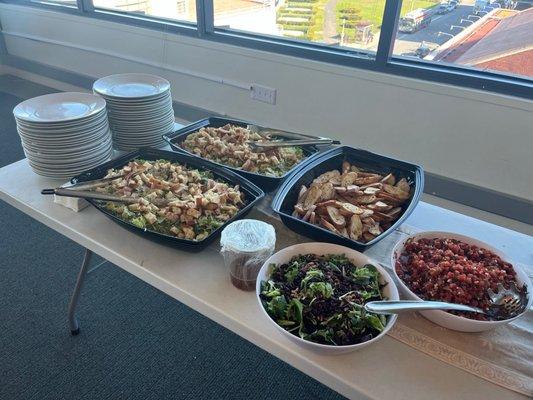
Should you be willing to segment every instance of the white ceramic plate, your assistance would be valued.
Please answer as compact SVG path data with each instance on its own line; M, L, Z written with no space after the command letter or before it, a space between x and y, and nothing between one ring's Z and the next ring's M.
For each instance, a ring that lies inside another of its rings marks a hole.
M29 131L46 131L44 132L53 131L71 131L83 129L88 126L96 124L101 122L107 120L107 113L104 111L84 119L71 121L66 123L57 123L51 124L37 123L39 124L32 123L28 123L27 121L16 119L17 126L25 129Z
M112 140L109 132L107 132L94 140L78 145L55 147L51 147L47 148L23 141L22 144L23 148L43 158L57 159L74 157L75 156L90 153L95 153L103 144Z
M113 139L114 143L127 146L128 145L136 146L143 145L148 145L154 143L159 143L163 144L165 143L162 139L158 137L144 138L129 138L125 139L118 137L114 137Z
M29 164L35 173L39 175L48 177L56 179L68 179L85 171L95 167L109 160L114 152L110 151L108 154L104 154L102 158L83 166L70 169L63 169L59 171L51 170L32 164L31 160L28 159Z
M17 126L21 126L27 129L36 130L45 130L43 131L52 130L75 129L79 129L89 124L107 119L107 114L106 109L95 114L85 118L77 119L71 121L61 122L55 122L45 123L41 122L35 123L16 118Z
M148 98L162 94L170 89L170 83L165 79L154 75L139 73L127 73L108 76L100 79L95 82L93 86L94 91L107 97L114 98L127 98L131 99Z
M96 135L90 137L86 140L77 142L59 143L52 146L35 141L24 139L22 141L23 147L35 152L44 152L51 155L59 154L64 155L71 153L77 153L89 151L101 143L111 139L111 135L109 129L101 131Z
M123 111L110 111L109 115L111 118L118 119L132 120L133 119L147 119L154 118L154 116L165 115L172 112L173 110L171 105L167 105L167 106L155 109L150 109L145 111L141 111L129 110L127 112Z
M84 163L62 165L59 167L50 167L49 165L37 163L32 160L28 158L28 161L30 165L34 170L38 170L42 175L47 174L62 177L70 177L76 174L90 169L100 165L109 159L112 153L112 149L108 152L104 153L98 157Z
M168 125L155 128L147 128L149 129L141 128L143 130L130 128L131 129L122 129L115 126L110 127L114 135L123 139L130 138L144 138L142 137L150 138L160 136L173 130L173 124L171 130L171 124Z
M96 143L94 147L86 151L72 152L66 152L63 154L58 153L54 154L46 152L35 152L24 146L23 147L25 154L29 158L35 163L46 165L55 168L61 168L67 165L77 165L81 163L89 162L93 159L98 158L112 147L112 142L111 137L101 142Z
M356 266L362 266L366 264L370 264L374 265L381 275L381 283L386 285L382 290L383 295L390 300L398 300L399 296L397 288L388 272L375 261L363 254L350 248L334 244L317 242L311 242L289 246L279 251L266 260L258 274L256 286L256 297L264 316L265 321L274 325L286 338L303 347L323 354L332 355L342 354L354 351L362 348L374 343L384 337L386 333L390 330L396 321L397 316L393 315L389 317L388 322L384 330L376 337L368 341L353 345L341 346L325 345L305 340L288 332L277 324L268 314L264 309L260 299L260 286L261 282L269 279L271 272L271 264L279 265L288 261L294 256L304 254L315 254L319 255L334 254L345 254Z
M70 92L64 92L40 96L24 101L16 106L13 111L16 118L25 121L43 123L52 123L70 121L76 120L88 117L98 113L105 109L106 104L104 99L93 94Z
M110 108L121 107L149 107L168 102L172 99L170 91L155 96L139 98L113 98L108 96L104 96L94 91L95 94L99 95L106 100L106 102Z
M93 146L94 144L111 138L111 133L108 127L104 130L102 130L93 135L88 136L75 141L64 141L46 142L38 141L26 138L22 138L21 143L22 141L23 146L35 151L54 153L63 153L71 151L80 151L84 149L88 146Z
M489 250L498 256L503 260L512 264L517 276L517 280L520 286L526 284L528 289L528 304L523 313L513 318L501 321L480 321L454 315L445 311L438 310L428 311L419 311L423 316L434 323L453 330L465 332L479 332L493 329L501 325L506 324L518 318L533 306L533 284L523 270L515 264L502 252L486 243L470 237L454 233L438 231L427 231L408 236L399 241L395 246L391 255L391 265L394 271L394 275L399 285L401 291L409 300L423 300L412 292L402 280L397 276L395 265L397 259L401 254L408 239L433 238L449 238L454 239Z
M17 128L19 135L26 137L44 141L53 140L75 140L108 127L108 121L105 119L95 124L91 124L85 127L72 130L59 131L57 130L29 130L23 127L19 126Z
M164 145L165 141L160 137L154 136L156 137L144 138L128 138L124 139L117 137L113 137L113 142L118 145L127 146L146 146L151 145L156 143Z
M75 159L42 160L34 157L30 154L28 157L29 161L43 169L46 169L55 171L60 172L66 169L77 168L95 164L111 151L111 143L107 143L100 147L99 152L94 152L90 157L86 157ZM27 153L26 148L23 152Z
M173 114L173 108L169 105L164 107L156 109L151 109L147 111L139 112L135 111L123 112L109 112L109 118L115 120L123 120L127 121L140 120L150 120L164 115Z
M118 132L122 132L127 135L130 134L149 134L156 131L165 130L170 126L174 126L174 120L165 120L167 121L162 121L155 124L144 124L140 123L136 126L131 125L127 126L120 124L112 124L108 125L113 129L111 130Z
M106 100L106 102L109 108L113 109L136 108L146 108L155 107L162 104L166 104L172 101L172 97L170 91L168 91L160 95L148 98L133 99L119 98L110 98L105 96L101 96Z
M148 121L142 120L124 122L126 121L118 121L111 118L109 121L110 126L114 126L125 129L146 130L154 129L162 125L168 124L175 123L175 119L173 113L163 116L162 117Z

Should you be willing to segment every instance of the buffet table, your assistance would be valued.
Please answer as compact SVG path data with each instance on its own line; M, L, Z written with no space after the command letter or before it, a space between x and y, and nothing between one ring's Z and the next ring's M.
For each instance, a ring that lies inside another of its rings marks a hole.
M52 198L39 195L40 189L58 186L60 182L34 174L25 159L0 169L0 198L35 219L60 233L177 300L183 303L349 398L396 399L424 400L429 399L519 399L527 397L435 359L389 336L379 342L360 351L340 356L322 356L296 346L277 331L262 315L253 292L243 292L233 287L218 251L218 242L199 254L188 253L147 240L119 226L92 207L77 213L52 202ZM448 230L472 236L490 243L504 251L516 262L533 265L533 239L528 236L421 202L405 223L418 229L431 230ZM262 210L254 210L250 218L272 218L265 214L267 208L264 202ZM278 223L275 228L279 231L287 229ZM284 247L288 243L278 243L278 247Z

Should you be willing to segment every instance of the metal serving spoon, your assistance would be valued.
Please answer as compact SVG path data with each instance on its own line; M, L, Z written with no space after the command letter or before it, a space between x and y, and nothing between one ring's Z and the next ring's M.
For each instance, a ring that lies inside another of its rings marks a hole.
M485 314L496 320L502 320L514 317L523 311L527 303L527 288L525 284L522 289L518 289L514 283L511 283L510 289L505 289L502 284L498 284L498 291L494 292L490 289L487 291L491 300L491 304L488 311L486 312L479 308L465 305L436 301L420 301L414 300L386 301L377 301L369 302L364 305L365 310L377 314L396 314L409 311L430 310L449 310L473 312Z
M464 305L437 301L398 300L400 301L375 301L369 302L364 305L365 310L377 314L398 314L404 312L427 310L447 310L464 311L480 313L485 313L484 311L478 308Z
M527 286L524 284L521 289L517 288L515 282L511 282L510 289L505 289L501 282L497 286L497 293L488 288L487 292L491 300L492 304L488 314L498 319L504 319L511 318L523 312L527 304L528 300Z

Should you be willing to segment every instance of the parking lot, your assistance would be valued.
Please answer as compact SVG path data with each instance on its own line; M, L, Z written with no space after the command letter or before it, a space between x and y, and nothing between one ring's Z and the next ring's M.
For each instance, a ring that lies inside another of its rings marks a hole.
M435 14L429 26L414 33L404 33L398 32L396 39L394 50L394 54L412 56L423 40L424 41L434 47L442 44L451 39L451 37L457 34L462 30L461 26L467 26L471 23L465 21L469 16L473 14L473 0L463 0L456 9L446 14L441 15ZM472 22L478 18L471 18Z

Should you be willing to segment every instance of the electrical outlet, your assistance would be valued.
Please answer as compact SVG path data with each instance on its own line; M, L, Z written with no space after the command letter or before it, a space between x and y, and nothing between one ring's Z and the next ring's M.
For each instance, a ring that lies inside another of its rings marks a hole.
M255 100L267 103L272 105L276 104L276 89L263 86L255 84L251 85L251 98Z

